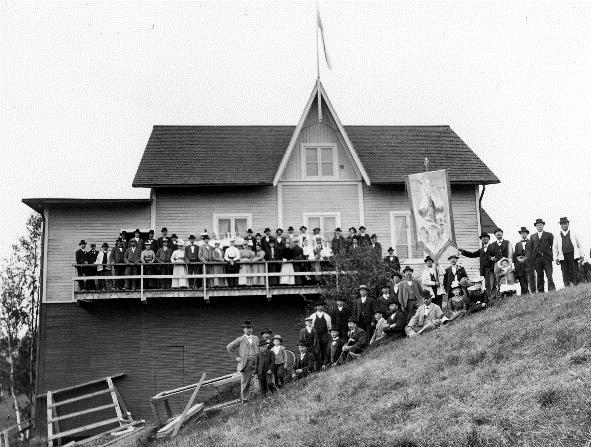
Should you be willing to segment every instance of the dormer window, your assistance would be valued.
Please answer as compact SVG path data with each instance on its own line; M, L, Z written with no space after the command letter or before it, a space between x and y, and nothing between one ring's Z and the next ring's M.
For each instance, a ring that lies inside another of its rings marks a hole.
M307 179L326 180L333 180L338 178L337 171L337 149L336 144L306 143L302 145L302 160L303 178Z

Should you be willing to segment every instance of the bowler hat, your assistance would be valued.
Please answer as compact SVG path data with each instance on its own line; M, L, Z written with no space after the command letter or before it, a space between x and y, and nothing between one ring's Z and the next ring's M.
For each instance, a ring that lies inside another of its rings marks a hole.
M79 243L79 245L86 245L86 241L85 240L81 240Z
M260 333L262 336L265 332L266 333L272 334L274 332L268 328L263 328Z
M262 237L261 233L256 233L255 237L260 237L258 236Z
M270 232L271 231L270 228L268 228L268 227L264 229L265 234L266 232Z
M401 276L400 272L396 271L393 273L392 274L391 278L392 276L392 278L396 276L401 279L402 278L402 274Z
M118 238L117 238L116 242L122 242L122 238L120 237Z
M363 285L359 285L359 290L364 289L368 290L366 289L368 289L367 285L361 284Z
M102 244L102 248L106 248L104 247L108 248L109 247L108 242L107 244L106 242Z
M371 239L377 239L377 235L376 234L372 234L371 237Z
M561 217L559 223L560 224L565 224L570 222L567 217Z
M276 334L273 338L272 340L278 339L279 340L282 342L283 341L281 336L278 334Z
M479 239L486 238L484 237L490 238L490 235L486 232L484 231L480 234Z
M294 229L294 227L293 226L289 226L288 229L288 231L293 231Z
M168 231L166 227L163 227L161 230L161 232L167 232Z
M338 296L337 298L336 296L336 301L341 301L346 302L346 299L344 297L340 296Z
M279 228L276 230L276 234L280 232L283 233L283 229Z
M341 232L342 231L340 227L338 227L333 231L337 232Z
M306 317L304 321L313 321L313 318L309 317L307 319Z
M355 227L351 227L347 230L349 231L353 230L355 233L357 231Z
M299 343L298 341L298 347L307 347L307 345L304 341L300 341Z
M322 230L318 227L316 227L312 230L315 231L320 231Z
M195 237L192 233L189 237L189 240L194 240L195 238Z
M534 225L541 224L545 225L545 223L541 218L537 218L534 224Z
M386 315L387 313L386 309L380 306L381 307L376 307L374 311L374 315L376 313L381 313L382 315Z
M330 330L329 328L329 332L333 332L334 331L339 332L339 328L335 326L332 326Z
M249 228L247 231L247 233L253 233L253 230Z
M322 306L326 306L326 302L322 300L320 300L316 301L313 305L315 307Z
M92 247L96 247L96 243L91 243L90 247L91 246Z
M455 260L459 259L458 255L454 254L450 255L448 258L448 260L451 260L453 258L457 259Z
M410 266L406 266L403 270L403 273L406 273L407 271L411 272L415 272L414 271Z
M389 247L387 251L390 252L394 252L394 249L391 247Z
M499 228L497 228L494 230L494 234L497 234L495 233L499 232L503 233L503 230Z
M364 226L360 226L359 228L360 232L361 230L365 230L367 228Z
M348 320L348 322L352 322L353 323L358 324L358 320L355 317L351 316Z
M171 238L176 238L174 237L178 238L178 237L174 232L171 236Z
M129 243L131 244L129 245L137 245L137 243L135 239L131 239Z
M527 228L522 226L520 230L519 229L519 233L527 232L525 233L529 234L530 233L528 229Z
M427 290L423 290L421 294L424 299L428 298L432 298L431 291Z
M429 256L428 256L424 259L424 263L427 263L429 261L434 262L434 260Z
M140 233L140 231L137 227L134 231L134 233Z
M298 229L303 230L301 229L307 230L307 227L303 225Z
M251 328L252 326L252 322L250 320L246 320L242 323L241 327L246 328Z
M380 288L381 289L388 288L389 290L390 286L390 285L386 283L385 283L381 285Z
M202 233L201 236L202 239L205 240L209 240L210 238L210 236L206 233Z

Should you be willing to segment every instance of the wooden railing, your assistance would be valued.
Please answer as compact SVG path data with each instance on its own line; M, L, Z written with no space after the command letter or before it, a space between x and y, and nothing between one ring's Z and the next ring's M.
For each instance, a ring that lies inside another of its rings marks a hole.
M247 293L254 288L264 288L265 294L269 300L273 294L273 289L280 288L304 288L313 294L318 288L322 276L335 276L338 285L338 276L349 272L335 270L329 261L291 260L287 261L259 261L235 264L249 266L260 265L264 266L264 272L212 273L212 266L229 266L226 262L196 263L153 263L123 264L106 264L112 268L107 275L92 274L94 275L74 276L72 280L72 301L83 299L87 293L103 293L97 289L86 291L77 290L76 285L86 281L103 281L107 282L122 281L139 281L139 296L144 303L147 299L147 291L153 290L166 291L185 290L190 291L196 289L167 287L147 288L148 281L153 280L201 280L201 286L198 290L207 302L213 289L220 290L242 290ZM264 278L264 284L248 285L239 285L235 287L216 287L212 285L214 279L235 279L239 282L240 278ZM199 268L201 273L164 274L146 274L145 270L167 268L171 270L180 265ZM289 277L301 278L305 283L291 285L279 284L272 284L271 278L277 278L277 282L283 277ZM139 274L127 275L115 275L115 266L122 267L133 267L139 269ZM294 265L294 271L288 273L270 270L279 270L280 266L287 263ZM73 264L72 266L95 270L102 264ZM106 290L117 295L129 290ZM275 269L269 268L276 265Z

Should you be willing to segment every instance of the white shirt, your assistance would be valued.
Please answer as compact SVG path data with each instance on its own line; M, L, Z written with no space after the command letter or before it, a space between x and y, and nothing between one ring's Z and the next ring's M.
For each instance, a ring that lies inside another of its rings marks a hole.
M320 318L324 316L324 312L316 312L317 317Z
M312 327L310 327L306 326L306 329L308 333L311 333L312 329Z
M539 238L541 239L543 233L543 229L542 231L538 231L537 233Z
M281 347L280 345L276 346L272 346L274 347L270 349L275 353L273 354L277 355L279 352Z
M249 335L245 337L247 338L247 339L250 344L252 345L253 342L252 335Z
M305 356L305 353L301 353L300 356L301 356L301 360L303 360Z
M225 253L224 258L227 261L233 260L235 261L239 261L240 257L240 253L239 249L235 246L231 246L227 248Z
M570 229L566 231L566 232L562 230L561 231L561 235L564 236L565 236L569 233Z
M457 266L453 266L452 265L451 270L454 276L456 275L457 270Z
M382 296L384 300L388 300L390 299L390 295L389 294L387 295L383 294Z
M366 302L367 298L367 296L363 296L362 298L361 296L361 303L365 304L364 303Z
M341 307L337 307L339 311L342 311L344 307L345 306L339 306Z
M430 306L425 306L425 310L424 314L426 317L429 313L431 309L432 305L428 305Z

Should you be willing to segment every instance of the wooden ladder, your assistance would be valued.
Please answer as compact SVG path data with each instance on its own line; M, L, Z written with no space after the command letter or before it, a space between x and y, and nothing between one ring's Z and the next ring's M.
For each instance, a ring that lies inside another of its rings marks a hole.
M113 376L109 376L92 381L53 391L48 391L46 396L47 402L47 432L48 446L53 447L55 440L60 446L62 438L73 435L96 429L103 426L112 425L117 423L121 426L125 425L131 421L131 415L127 410L118 392L113 383L113 379L124 376L124 374L120 374ZM60 431L59 422L68 419L109 409L114 407L115 413L112 417L74 428L64 431ZM63 413L58 415L57 408L61 406L88 399L105 394L109 394L111 398L112 402L105 404L70 413ZM94 385L100 385L103 381L108 388L63 400L56 400L55 397L58 394ZM103 434L102 433L91 438L95 438Z

